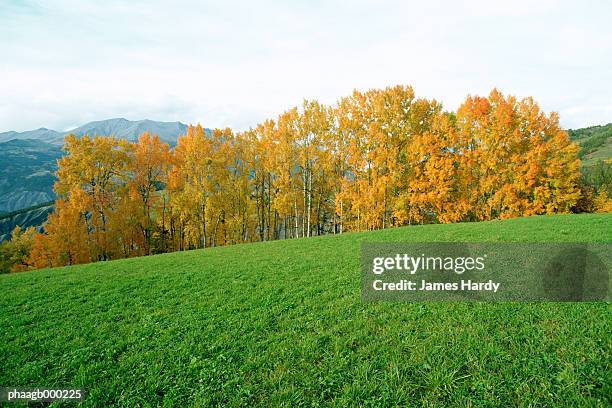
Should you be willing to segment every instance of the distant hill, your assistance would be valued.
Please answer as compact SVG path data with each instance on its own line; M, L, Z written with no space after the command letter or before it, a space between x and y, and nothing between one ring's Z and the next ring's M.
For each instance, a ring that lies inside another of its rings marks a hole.
M173 146L175 145L179 135L185 134L188 126L180 122L161 122L149 120L131 121L121 118L113 119L91 122L72 130L66 133L71 133L77 136L90 135L112 135L116 137L132 141L136 141L139 136L146 131L152 134L157 134L161 140Z
M74 129L62 132L44 128L29 131L19 132L12 131L0 133L0 143L15 139L21 140L30 139L38 140L59 146L63 145L64 136L68 134L74 134L79 137L87 134L91 136L96 135L113 136L131 141L135 141L139 135L146 131L159 136L161 140L166 142L174 146L179 135L186 133L187 125L180 122L164 122L148 120L131 121L123 118L115 118L106 120L94 121L78 127Z
M0 133L0 142L6 142L12 140L25 140L29 139L42 141L48 143L57 144L61 145L63 140L63 133L57 132L57 131L45 128L39 128L39 129L21 132L11 131Z
M578 143L581 148L579 155L583 162L583 166L590 166L601 160L608 160L612 158L612 123L601 126L595 126L579 129L570 129L568 132L570 139Z

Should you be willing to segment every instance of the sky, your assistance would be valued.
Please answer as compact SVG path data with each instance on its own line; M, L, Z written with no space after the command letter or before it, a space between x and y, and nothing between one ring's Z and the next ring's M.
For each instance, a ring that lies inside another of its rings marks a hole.
M91 121L118 117L199 123L205 126L245 130L311 98L330 104L354 91L402 84L413 86L417 96L438 99L447 110L456 110L467 95L487 95L493 87L519 98L533 96L545 112L558 111L562 127L575 128L612 122L612 1L483 1L357 1L174 1L4 0L0 0L0 131L46 128L67 130Z

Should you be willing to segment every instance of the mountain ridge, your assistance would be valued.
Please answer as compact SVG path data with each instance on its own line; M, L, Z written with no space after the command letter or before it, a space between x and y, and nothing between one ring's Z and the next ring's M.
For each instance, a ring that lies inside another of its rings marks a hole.
M159 136L161 140L170 144L175 145L179 135L184 134L189 126L179 121L169 122L146 119L132 121L122 117L88 122L75 128L65 131L58 131L43 127L36 129L19 132L15 131L8 131L0 133L0 143L6 142L12 140L28 140L26 139L39 140L57 146L63 146L64 135L73 134L79 137L87 134L91 136L96 135L113 136L131 141L137 140L138 136L146 131Z

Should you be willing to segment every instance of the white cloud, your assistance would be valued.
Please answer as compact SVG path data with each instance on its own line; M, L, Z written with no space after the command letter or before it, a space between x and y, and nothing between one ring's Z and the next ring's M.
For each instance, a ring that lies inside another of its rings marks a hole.
M612 94L612 34L606 21L612 9L606 2L592 2L589 7L576 2L485 1L375 2L295 2L105 1L47 0L3 3L0 7L0 72L2 84L0 88L0 131L29 129L42 126L59 129L94 120L120 116L135 119L198 121L208 126L244 129L301 102L302 98L317 98L328 104L358 88L381 87L400 83L413 85L417 94L442 100L448 109L456 109L467 94L486 94L494 86L518 96L533 95L546 111L560 111L563 126L574 127L612 121L609 109L601 109Z

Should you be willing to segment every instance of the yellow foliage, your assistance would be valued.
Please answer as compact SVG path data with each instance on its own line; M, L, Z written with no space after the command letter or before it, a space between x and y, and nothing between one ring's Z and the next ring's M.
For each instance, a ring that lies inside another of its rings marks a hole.
M310 100L246 131L234 134L230 129L205 130L201 125L189 126L185 135L180 135L174 150L146 132L134 143L107 137L65 137L66 156L60 160L55 189L60 197L43 233L33 236L27 265L38 267L63 265L194 248L381 228L416 223L474 221L569 212L581 195L577 185L580 164L576 146L559 126L557 114L545 115L531 97L519 100L494 89L487 97L468 96L456 112L445 112L438 101L415 97L412 87L398 86L353 93L332 107ZM596 199L598 211L610 211L611 201L603 193Z
M601 213L608 213L612 212L612 198L608 198L607 193L602 189L598 195L596 197L594 201L595 201L596 212Z

